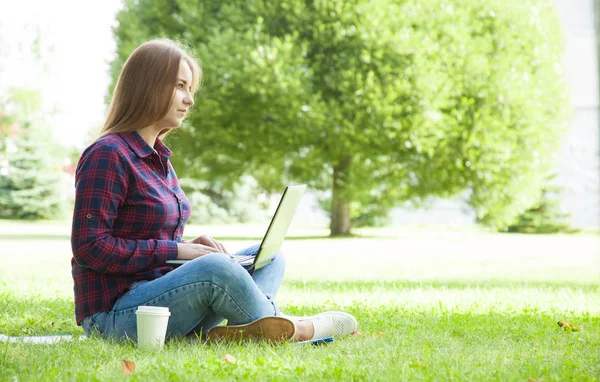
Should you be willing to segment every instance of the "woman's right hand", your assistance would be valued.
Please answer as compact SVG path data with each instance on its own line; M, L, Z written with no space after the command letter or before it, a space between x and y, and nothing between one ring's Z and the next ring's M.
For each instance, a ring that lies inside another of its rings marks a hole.
M196 258L207 254L221 251L215 248L206 245L200 244L191 243L177 243L178 250L178 254L176 259L181 260L191 260Z

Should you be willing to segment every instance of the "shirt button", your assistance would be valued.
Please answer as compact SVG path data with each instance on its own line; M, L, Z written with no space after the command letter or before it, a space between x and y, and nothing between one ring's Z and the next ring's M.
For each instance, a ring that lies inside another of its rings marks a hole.
M92 217L92 215L91 214L87 214L86 218L87 217L89 219L93 218Z
M179 221L182 222L183 220L182 216L181 218L180 216Z

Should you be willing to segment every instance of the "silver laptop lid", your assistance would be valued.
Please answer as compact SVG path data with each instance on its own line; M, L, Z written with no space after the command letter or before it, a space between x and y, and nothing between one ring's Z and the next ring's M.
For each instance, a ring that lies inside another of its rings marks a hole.
M273 218L263 239L253 266L255 271L269 264L276 253L280 248L295 214L296 210L305 191L307 185L287 185L276 210Z

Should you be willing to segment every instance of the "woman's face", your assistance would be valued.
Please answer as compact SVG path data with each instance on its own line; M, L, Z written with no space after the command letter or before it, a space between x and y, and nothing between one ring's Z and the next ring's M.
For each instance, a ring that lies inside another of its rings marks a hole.
M174 92L175 92L171 106L165 117L160 121L157 124L160 129L169 128L175 128L180 127L190 108L194 103L193 97L191 93L192 81L193 79L192 72L188 64L183 59L180 63L177 79Z

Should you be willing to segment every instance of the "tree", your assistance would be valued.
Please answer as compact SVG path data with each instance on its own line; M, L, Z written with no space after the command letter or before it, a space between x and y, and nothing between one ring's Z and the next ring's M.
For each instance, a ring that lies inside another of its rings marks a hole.
M511 1L491 0L449 3L443 0L377 0L320 1L282 0L272 1L129 0L118 16L119 25L115 30L119 57L112 63L114 77L133 48L151 37L167 37L187 41L203 61L205 85L197 97L196 110L184 128L169 136L170 143L178 152L172 159L176 169L185 169L185 175L199 179L218 179L226 188L243 174L252 174L266 190L279 190L284 182L301 181L315 189L331 191L331 235L345 235L351 233L351 207L384 210L409 200L417 203L431 196L449 197L470 190L470 203L483 223L504 228L515 216L534 203L565 126L568 103L560 65L561 44L559 23L550 1Z
M49 137L48 131L44 131L45 126L41 114L41 98L38 91L25 89L11 88L6 106L0 109L11 110L7 114L1 113L4 119L0 123L0 133L5 134L0 147L0 219L51 219L62 215L64 206L64 197L61 191L61 163L60 158L57 154L57 147Z
M564 232L571 233L577 232L577 230L570 227L566 219L571 215L560 211L560 200L559 196L563 188L552 184L552 180L556 177L556 174L547 177L546 182L540 193L538 201L531 207L518 216L515 222L505 229L506 232L517 233L529 233L544 234Z

